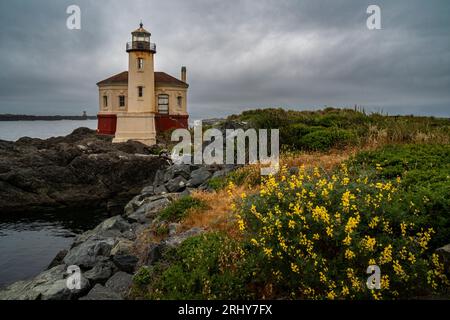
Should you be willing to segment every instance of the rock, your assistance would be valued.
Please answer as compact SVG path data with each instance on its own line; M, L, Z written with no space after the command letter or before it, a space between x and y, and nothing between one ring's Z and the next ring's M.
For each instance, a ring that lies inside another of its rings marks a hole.
M89 289L89 281L81 274L80 290L70 290L67 286L67 281L65 277L69 275L66 272L66 267L62 264L42 273L30 281L26 281L18 282L10 286L5 290L0 292L0 300L70 300L78 297Z
M131 254L134 244L134 242L127 239L122 239L120 240L119 240L112 250L110 254L113 256L118 255L127 255Z
M448 244L443 247L437 249L436 252L442 259L444 264L444 267L448 275L449 273L450 275L450 244Z
M187 185L189 187L197 187L201 185L205 182L211 177L211 173L209 171L206 167L201 167L191 173L191 177Z
M64 259L64 263L67 265L75 265L85 269L89 269L94 267L98 263L107 260L109 256L112 249L116 242L113 238L106 238L108 239L96 240L90 240L86 241L75 247L70 250Z
M154 192L157 194L156 189L157 186L163 185L165 181L165 170L158 170L155 175L153 183L154 188L155 188Z
M150 185L152 186L148 186L144 188L143 188L140 195L145 197L147 196L151 196L155 194L154 191L154 186Z
M124 232L130 230L131 226L124 218L119 215L108 219L104 221L95 228L94 230L95 232L104 234L106 232L111 231L115 231Z
M157 186L154 190L154 194L157 195L164 194L168 192L167 188L163 185L161 185Z
M122 199L109 199L107 202L107 207L106 209L109 215L118 215L122 214L124 207L125 204L127 204L122 201Z
M213 178L218 178L225 177L227 173L226 170L221 170L214 172L214 173L212 177Z
M160 260L162 256L163 247L165 247L160 243L156 244L154 243L150 245L147 252L148 252L144 262L145 262L145 264L149 266L154 264Z
M200 234L204 232L204 229L195 227L187 231L177 235L173 235L159 243L154 243L150 245L147 251L147 255L144 261L146 265L152 265L159 261L166 250L170 248L175 248L182 244L186 240L192 237Z
M176 177L182 177L185 179L189 179L191 171L190 170L190 166L186 164L176 164L166 169L166 170L164 174L164 182L167 182L171 180Z
M110 238L127 237L132 236L128 233L132 230L131 224L125 220L122 216L116 216L106 220L101 223L94 229L86 232L76 237L72 246L73 247L77 246L89 240L98 240Z
M149 197L143 200L142 205L132 214L139 215L149 216L151 217L153 216L161 210L168 206L171 202L168 196L166 195L159 195L155 196Z
M67 255L68 251L69 250L61 250L54 258L47 268L47 270L51 269L59 265L61 265L63 264L63 260L66 255Z
M132 279L132 275L128 274L124 272L118 272L115 274L106 282L105 287L118 294L123 297L127 296L130 288L131 288L133 280Z
M128 254L129 255L116 255L113 257L113 261L119 270L129 273L133 273L139 260L136 256Z
M143 186L152 184L157 171L168 166L167 160L158 156L151 155L146 145L131 141L126 143L112 144L111 138L98 136L94 130L84 129L78 130L65 137L50 138L46 140L36 139L22 139L11 143L0 149L0 211L3 215L8 212L31 211L39 211L46 208L65 207L96 207L107 202L112 197L126 197L130 198L139 192Z
M87 296L81 298L78 300L98 300L96 301L105 300L123 300L123 299L120 294L119 294L115 292L109 288L105 287L100 284L96 284L93 289L89 292Z
M181 225L178 223L170 223L168 227L169 229L169 236L174 236L176 233L177 235L178 229Z
M177 247L183 243L187 239L200 234L204 232L205 230L201 228L195 227L191 229L180 234L170 237L162 242L163 246L172 248Z
M92 269L84 273L84 276L88 279L92 286L93 285L99 283L105 283L114 273L118 271L117 267L110 261L105 261L95 265Z
M177 192L184 190L186 188L187 180L184 178L180 176L179 176L175 178L166 183L165 187L170 193Z

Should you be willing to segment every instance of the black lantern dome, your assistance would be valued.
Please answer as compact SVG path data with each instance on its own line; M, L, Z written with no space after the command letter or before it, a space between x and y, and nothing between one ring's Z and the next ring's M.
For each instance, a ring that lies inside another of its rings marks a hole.
M127 43L127 52L136 51L146 51L154 53L156 53L156 46L155 44L150 42L151 33L143 28L143 23L141 22L139 28L132 32L132 42Z

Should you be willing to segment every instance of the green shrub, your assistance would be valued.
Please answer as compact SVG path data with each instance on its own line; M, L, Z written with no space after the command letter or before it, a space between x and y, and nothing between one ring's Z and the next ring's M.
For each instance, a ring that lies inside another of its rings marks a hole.
M227 185L227 179L224 177L216 177L212 178L207 182L207 186L213 190L218 191L224 189Z
M444 290L449 283L444 274L444 267L435 254L431 255L429 243L434 231L424 225L423 214L402 201L405 195L396 183L389 181L371 181L367 176L349 176L344 166L342 172L331 177L317 169L312 172L301 170L298 175L288 177L283 174L281 178L270 177L262 183L259 193L245 199L238 210L238 224L244 238L253 245L253 256L260 256L258 275L271 284L276 295L305 299L374 299L409 298L431 294L437 294ZM371 265L379 265L382 275L381 290L369 290L366 286L367 275L365 270Z
M152 279L151 274L151 270L149 267L145 266L143 267L141 267L137 273L133 276L133 283L139 286L144 286L149 285Z
M187 214L190 209L197 208L206 208L206 204L199 199L194 198L190 196L180 198L172 203L159 214L159 218L166 221L171 222L178 222L182 220Z
M447 244L450 236L450 185L450 145L415 144L413 145L389 145L377 150L359 153L348 162L354 172L370 171L371 176L377 179L388 179L392 180L400 177L402 181L401 186L404 196L400 201L405 205L414 206L416 211L421 211L425 224L434 228L436 234L431 243L434 248ZM367 170L370 168L379 168L376 170Z
M356 144L357 138L355 134L350 130L345 130L333 128L326 129L321 129L313 131L303 136L298 137L298 141L297 146L301 148L301 149L319 151L325 151L330 149L334 147L342 147Z
M157 264L153 269L153 279L152 284L148 289L148 298L155 299L173 300L182 299L187 300L210 299L236 299L248 297L246 286L251 280L249 271L242 267L242 255L239 243L219 233L210 233L188 239L178 248L168 252L163 256L164 262Z

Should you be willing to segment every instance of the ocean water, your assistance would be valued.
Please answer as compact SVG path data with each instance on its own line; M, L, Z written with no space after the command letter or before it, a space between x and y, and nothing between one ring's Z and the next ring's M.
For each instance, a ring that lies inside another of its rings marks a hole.
M68 249L72 243L75 236L85 231L93 228L99 223L106 218L104 212L89 212L85 210L78 210L48 213L31 214L27 213L17 213L5 214L0 211L0 289L14 282L31 278L44 271L55 256L60 250ZM81 127L96 128L97 120L76 121L62 120L60 121L18 121L8 122L0 121L0 140L15 141L24 136L43 139L70 134L73 130Z
M5 287L17 281L27 280L33 278L46 269L58 252L64 249L69 249L75 236L85 231L92 229L108 216L102 211L88 211L84 210L67 210L49 213L17 213L5 215L0 214L0 290Z
M81 127L86 127L92 129L97 129L97 120L61 120L59 121L0 121L0 140L15 141L23 137L27 137L45 139L52 137L63 136L69 134L74 130Z

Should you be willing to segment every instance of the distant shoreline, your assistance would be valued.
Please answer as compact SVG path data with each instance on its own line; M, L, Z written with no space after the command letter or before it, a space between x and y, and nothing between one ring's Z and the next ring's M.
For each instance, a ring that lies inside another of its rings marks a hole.
M96 120L98 116L63 116L59 115L51 116L45 116L25 115L0 114L0 121L49 121L70 120Z

